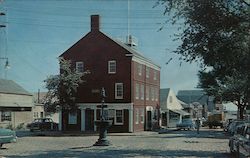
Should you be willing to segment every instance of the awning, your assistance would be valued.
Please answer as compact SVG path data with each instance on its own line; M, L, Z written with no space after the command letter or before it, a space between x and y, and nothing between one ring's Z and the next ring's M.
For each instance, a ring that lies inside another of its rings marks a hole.
M184 116L189 115L191 114L183 110L177 109L172 109L169 111L172 111L179 114L183 115Z

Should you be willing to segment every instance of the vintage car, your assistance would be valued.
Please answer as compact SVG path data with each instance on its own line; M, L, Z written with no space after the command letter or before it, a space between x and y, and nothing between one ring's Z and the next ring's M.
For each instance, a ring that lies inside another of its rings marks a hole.
M178 130L185 129L183 130L188 129L186 130L194 129L195 126L192 120L193 119L183 119L180 123L176 124L176 127Z
M250 157L250 123L246 123L244 126L244 130L242 134L243 136L241 140L239 141L237 153L238 157L244 156L245 157Z
M54 131L58 130L58 123L54 122L51 118L40 118L36 119L31 123L27 125L27 128L30 129L31 132L38 130L41 131Z
M15 131L13 131L9 129L0 128L0 149L4 143L5 144L15 142L17 141L17 139Z
M241 124L237 126L234 132L234 135L229 138L229 144L230 152L232 153L236 153L238 149L238 145L240 140L243 139L244 125L245 124Z

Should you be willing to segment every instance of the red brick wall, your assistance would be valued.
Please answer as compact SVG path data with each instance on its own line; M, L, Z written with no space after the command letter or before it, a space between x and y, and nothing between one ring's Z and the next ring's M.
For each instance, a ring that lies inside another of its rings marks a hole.
M88 34L83 38L79 42L64 53L63 58L72 60L72 64L75 66L76 61L84 61L84 69L90 71L90 74L86 75L83 79L87 81L79 87L78 90L77 102L100 102L100 93L93 93L92 94L93 90L100 89L104 87L107 95L106 102L131 102L131 94L130 96L131 88L131 57L127 57L124 55L128 52L109 38L102 33L97 31L98 32L92 32ZM123 83L124 89L124 99L120 100L115 100L115 83ZM117 68L116 74L108 74L108 60L116 60Z

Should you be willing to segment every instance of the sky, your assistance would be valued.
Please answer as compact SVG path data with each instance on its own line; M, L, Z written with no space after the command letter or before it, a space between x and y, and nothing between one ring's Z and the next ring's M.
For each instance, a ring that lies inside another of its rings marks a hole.
M175 34L179 33L178 28L181 24L181 22L176 25L167 24L160 32L159 30L163 24L169 17L163 14L164 10L164 6L162 5L155 7L157 0L65 0L0 0L0 12L4 12L6 16L0 16L0 23L7 26L4 28L0 28L0 57L8 57L9 63L11 67L7 71L4 69L5 59L0 59L0 78L13 80L29 92L46 91L43 81L50 75L55 75L59 73L58 56L65 51L90 31L90 15L98 13L101 17L101 31L113 38L118 39L125 39L128 33L137 38L138 42L137 50L161 67L161 88L172 88L176 94L180 90L192 90L197 87L198 79L197 74L199 67L197 63L188 63L182 62L180 65L179 55L172 53L182 42L178 40L174 42ZM165 63L172 59L168 64Z

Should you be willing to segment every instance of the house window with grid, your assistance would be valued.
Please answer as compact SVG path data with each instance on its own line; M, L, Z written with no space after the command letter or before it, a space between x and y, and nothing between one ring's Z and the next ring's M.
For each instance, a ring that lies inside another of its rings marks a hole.
M136 119L135 123L138 124L139 124L139 109L137 108L135 109L136 115Z
M115 110L113 109L105 109L104 112L104 118L107 120L114 120L115 114ZM101 114L100 112L100 117L98 118L101 118Z
M149 67L146 67L146 78L149 78L150 71Z
M140 91L141 89L141 94L140 97L141 95L141 100L144 100L144 85L142 83L141 87Z
M140 64L138 64L138 75L141 76L142 74L142 65Z
M68 115L68 124L77 124L77 113L75 112L70 112Z
M108 61L108 73L111 74L115 74L116 72L116 61L114 60L110 60L112 61Z
M11 121L11 112L2 112L1 115L1 121Z
M149 95L150 97L149 90L149 86L146 86L146 100L149 100Z
M157 71L154 70L154 78L153 76L154 80L157 80Z
M139 97L140 89L138 88L140 88L138 83L136 83L135 89L136 87L135 94L135 98L138 99L139 99Z
M85 72L84 71L84 63L80 61L78 62L76 62L76 72L81 73Z
M154 89L154 87L151 87L151 100L154 101L155 97L154 99L155 95L154 92L155 94Z
M144 109L142 109L144 108L140 109L140 121L143 125L144 121Z
M123 99L123 83L115 83L115 99Z
M158 101L158 96L159 94L157 86L155 89L155 101Z
M116 110L115 113L115 124L118 125L123 125L123 116L124 118L123 114L123 110Z

